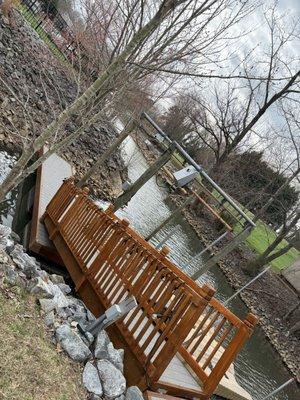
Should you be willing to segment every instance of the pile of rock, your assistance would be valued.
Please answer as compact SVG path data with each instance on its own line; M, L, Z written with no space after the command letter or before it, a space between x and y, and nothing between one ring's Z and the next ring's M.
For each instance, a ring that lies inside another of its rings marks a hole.
M22 135L29 135L29 139L40 135L42 130L64 109L75 100L78 93L78 83L73 70L56 58L48 47L40 38L36 32L18 13L14 13L14 20L13 27L6 21L0 11L0 67L1 71L0 92L0 124L10 128L6 130L0 129L0 150L6 150L11 154L20 153L22 146ZM99 122L87 128L85 133L78 140L62 150L62 156L68 160L75 168L79 176L87 171L112 142L118 134L112 127ZM98 197L106 197L110 200L121 189L120 174L126 179L126 169L118 151L116 151L105 164L91 183L91 192ZM70 134L78 128L76 119L65 126L65 132ZM30 127L25 129L22 101L26 102L26 109L30 122ZM84 90L87 84L83 79L79 86ZM18 94L19 101L14 97L8 87Z
M9 285L16 285L21 286L36 297L44 317L44 322L53 334L53 342L64 350L70 358L79 363L84 364L83 375L83 384L89 393L89 399L94 400L102 398L109 399L143 400L143 395L137 387L126 388L126 380L123 374L124 350L115 348L105 331L101 331L95 338L90 334L83 335L77 328L78 322L85 327L95 320L95 316L87 309L81 300L71 295L71 288L65 282L63 277L55 274L49 274L41 268L40 263L34 258L29 256L21 245L14 242L14 237L10 228L0 225L0 273L4 281Z

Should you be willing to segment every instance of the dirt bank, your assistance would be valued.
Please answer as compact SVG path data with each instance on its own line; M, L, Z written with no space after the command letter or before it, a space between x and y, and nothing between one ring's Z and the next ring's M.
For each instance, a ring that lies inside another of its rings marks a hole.
M22 143L30 142L30 138L37 136L41 131L50 122L69 104L78 96L78 87L75 81L74 71L61 64L32 28L31 29L19 14L15 12L14 26L10 26L0 13L0 148L14 154L20 151ZM95 124L76 142L62 151L62 155L73 164L79 176L91 166L106 147L115 137L114 129L104 129L100 126ZM111 199L120 188L121 180L120 175L126 172L119 154L115 154L106 164L99 174L91 181L92 193L103 198ZM69 132L75 129L75 125L69 124L65 130ZM81 82L80 93L88 83ZM57 138L61 137L65 132L57 132ZM26 125L29 126L27 138Z
M285 319L286 314L291 310L299 299L297 295L281 280L279 276L271 272L264 275L247 289L241 293L241 298L249 309L260 318L260 324L267 337L279 354L282 360L291 372L300 380L299 370L300 360L300 339L296 332L292 333L291 328L300 318L300 312L299 308L287 319ZM255 255L244 244L227 256L218 265L222 270L226 276L229 283L234 289L238 289L248 282L251 278L245 275L241 267L245 263ZM211 243L215 238L219 236L218 225L211 215L196 208L190 208L183 211L184 216L199 237L202 243L207 244ZM136 142L146 158L151 163L156 158L153 152L153 148L150 149L144 142L144 138L140 134L135 136ZM182 204L184 199L181 195L171 194L170 197L174 204L178 206ZM162 171L158 174L166 182L164 173ZM219 250L215 246L214 251ZM225 241L219 245L223 246Z

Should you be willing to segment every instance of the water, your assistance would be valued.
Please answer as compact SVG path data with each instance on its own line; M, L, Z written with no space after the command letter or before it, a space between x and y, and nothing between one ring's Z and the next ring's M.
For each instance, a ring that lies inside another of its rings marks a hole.
M235 363L236 376L238 381L252 396L256 400L261 399L288 380L290 376L277 354L265 337L261 329L257 327L253 335L242 350ZM167 198L168 194L163 187L159 186L153 177L146 185L142 187L129 203L126 208L117 212L122 216L130 220L132 226L143 235L147 235L169 215L172 209ZM201 258L197 263L192 259L204 248L193 230L183 218L179 217L171 223L152 240L155 245L171 230L176 228L174 235L166 243L171 250L169 257L179 266L189 274L201 263ZM147 167L147 162L130 136L124 144L122 153L125 162L128 166L129 177L133 183L143 172ZM200 282L209 282L217 289L216 297L222 301L233 295L233 291L221 270L217 266L200 278ZM299 391L294 383L272 398L282 400L300 400L300 390ZM241 299L237 298L230 303L230 309L240 317L244 317L248 311Z

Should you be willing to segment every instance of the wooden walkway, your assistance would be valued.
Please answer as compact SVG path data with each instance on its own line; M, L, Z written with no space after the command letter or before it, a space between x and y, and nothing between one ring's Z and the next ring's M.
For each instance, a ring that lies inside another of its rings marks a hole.
M47 207L43 219L49 235L76 285L76 290L90 310L97 316L103 313L105 309L131 295L135 296L138 306L122 320L107 329L115 345L125 348L125 375L130 385L136 384L143 390L166 390L166 394L193 398L208 399L217 389L221 380L233 375L232 364L236 356L251 333L258 319L250 313L243 322L213 297L215 291L205 284L202 288L173 264L166 256L168 252L166 248L159 251L147 242L130 227L128 221L119 219L113 212L112 207L105 211L97 207L88 197L88 189L78 189L70 178L63 183ZM242 390L232 399L245 399L250 398Z

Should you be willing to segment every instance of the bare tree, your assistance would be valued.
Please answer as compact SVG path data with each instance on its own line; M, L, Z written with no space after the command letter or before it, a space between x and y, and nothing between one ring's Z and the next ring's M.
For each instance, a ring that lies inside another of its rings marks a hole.
M223 42L229 28L250 12L253 8L253 4L249 5L251 1L223 0L198 1L194 0L162 0L158 2L143 0L125 0L109 2L105 0L97 1L107 11L104 15L103 25L97 43L102 45L100 51L104 65L100 65L98 77L72 104L63 111L33 140L24 140L22 152L20 157L0 187L0 201L3 201L7 193L21 182L27 175L31 173L50 155L54 152L69 144L83 134L89 126L105 117L102 110L113 106L120 90L154 70L159 71L160 66L173 65L180 59L183 63L196 55L212 52L217 45L219 39ZM44 156L28 166L29 161L46 144L50 147ZM71 134L63 134L66 126L71 121L75 122L77 127ZM26 100L15 97L18 101L26 114ZM141 68L146 62L150 69ZM87 2L92 8L94 2ZM207 34L209 27L211 34ZM88 22L92 17L88 16Z
M259 141L265 140L266 115L272 118L276 111L275 106L280 103L299 103L300 86L299 82L300 72L296 55L290 53L290 47L299 37L299 21L287 20L283 17L279 16L275 6L265 12L265 18L270 34L269 42L265 46L267 51L261 53L256 50L252 52L254 59L247 57L244 63L242 75L246 77L244 81L230 79L224 82L219 82L210 90L192 93L188 93L195 105L190 109L189 117L195 132L206 147L214 156L214 171L221 170L221 166L232 152L237 150L244 145L247 139ZM254 79L253 75L261 69L266 72L266 76L260 79ZM289 28L282 30L281 26L284 21L289 24Z

